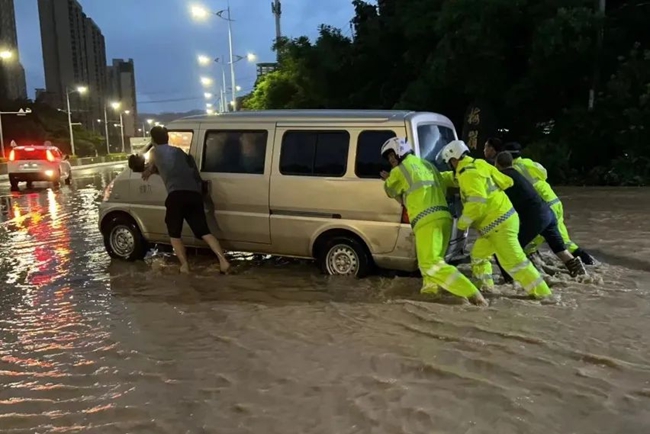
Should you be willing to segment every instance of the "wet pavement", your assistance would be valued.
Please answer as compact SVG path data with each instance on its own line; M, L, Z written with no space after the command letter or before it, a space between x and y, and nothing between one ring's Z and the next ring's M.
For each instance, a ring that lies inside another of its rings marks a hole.
M216 262L208 256L192 257L195 275L182 277L173 258L159 252L139 263L122 263L108 259L97 226L97 196L117 172L109 168L76 172L73 186L53 190L45 185L11 194L5 181L0 187L0 432L15 433L407 433L647 433L650 426L650 339L647 332L650 316L650 223L650 189L561 189L572 237L607 263L591 270L592 278L577 282L562 274L550 279L562 302L551 306L504 296L494 297L490 309L420 301L416 295L418 279L376 277L360 280L323 277L309 262L241 256L235 263L236 275L218 276Z

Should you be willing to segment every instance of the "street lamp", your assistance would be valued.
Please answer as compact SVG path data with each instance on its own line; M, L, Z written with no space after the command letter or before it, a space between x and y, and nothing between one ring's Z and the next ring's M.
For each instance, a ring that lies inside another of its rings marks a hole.
M147 129L145 128L145 124L144 121L142 125L143 137L146 137L147 135ZM152 123L153 125L154 120L152 119L147 119L146 122L148 125L150 130Z
M6 158L5 153L4 141L2 125L2 115L8 115L25 116L32 112L30 108L24 109L20 108L17 112L4 112L0 111L0 144L2 159Z
M236 101L235 76L232 31L232 22L230 6L228 1L226 9L221 11L213 12L208 11L207 9L198 5L191 6L191 11L192 15L195 19L202 20L206 19L211 14L215 15L220 18L226 20L228 23L228 35L230 59L232 93L232 99ZM227 12L227 17L222 15Z
M1 50L0 53L0 59L5 60L11 59L12 58L14 54L12 51L8 50Z
M208 65L211 61L211 59L207 56L203 55L199 55L198 57L198 61L200 65Z
M245 59L251 62L253 61L258 57L254 54L250 53L245 56L235 55L234 61L231 61L231 75L233 70L233 64ZM241 91L241 86L236 85L234 78L232 81L232 100L236 101L237 97L236 95L236 91ZM225 73L223 70L223 66L225 63L225 59L215 59L216 63L221 63L222 67L223 80L224 84L223 85L224 89L223 94L225 99L226 94ZM238 110L237 109L236 105L232 105L234 111Z
M121 130L121 135L122 153L125 153L125 142L124 131L123 118L123 114L127 114L127 116L130 112L129 110L121 111L120 109L119 113L119 117L120 121L119 125ZM112 101L111 106L115 111L119 110L121 106L121 102L113 102Z
M104 121L106 140L107 155L111 154L110 153L110 147L109 130L108 126L109 124L107 114L107 106L108 105L104 104ZM120 103L118 102L112 102L109 105L115 110L119 109Z
M204 92L204 97L207 99L211 99L213 95L211 94L213 93L206 92L205 94Z
M210 86L211 85L213 81L211 78L207 77L201 77L200 80L202 85L206 86Z
M71 116L70 95L74 93L81 95L85 94L89 89L85 86L79 86L71 90L70 88L66 86L66 97L68 120L69 132L70 138L71 150L71 154L75 155L74 137L73 130L73 126Z

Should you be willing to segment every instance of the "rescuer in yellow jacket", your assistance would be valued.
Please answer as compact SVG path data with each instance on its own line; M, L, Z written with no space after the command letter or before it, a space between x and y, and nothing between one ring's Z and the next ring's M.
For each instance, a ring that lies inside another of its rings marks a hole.
M589 265L594 265L595 262L592 256L582 249L570 239L568 231L564 221L564 212L562 202L547 181L547 171L542 165L530 159L521 157L521 144L512 142L505 145L505 150L511 153L513 157L513 167L527 179L531 183L542 198L551 208L557 220L560 233L565 244L565 248L572 254L581 258L583 263ZM527 254L534 253L545 240L539 235L525 248Z
M385 142L381 148L381 154L392 166L390 173L382 172L381 177L385 180L384 187L389 198L401 199L406 208L415 237L416 250L419 268L423 278L423 285L421 292L427 294L438 294L440 287L456 296L468 299L475 304L487 307L487 303L478 289L459 270L443 261L449 243L453 220L447 204L445 182L438 171L429 163L413 154L412 148L405 139L393 138Z
M483 160L476 160L469 156L469 150L463 141L455 140L445 146L441 152L442 159L453 168L460 189L463 211L458 223L458 229L463 230L473 227L480 234L471 251L472 273L482 289L490 290L494 286L490 257L495 254L503 267L524 289L527 293L536 298L545 298L552 294L547 284L534 266L528 259L518 241L519 218L504 190L514 185L511 179Z

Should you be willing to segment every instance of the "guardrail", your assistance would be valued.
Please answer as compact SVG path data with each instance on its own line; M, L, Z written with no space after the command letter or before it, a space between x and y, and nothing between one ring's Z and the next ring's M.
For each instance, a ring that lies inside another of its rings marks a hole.
M112 154L107 156L91 157L75 158L71 158L69 161L72 167L104 163L125 161L128 159L128 155L124 154ZM0 164L0 175L7 175L7 166L4 162Z

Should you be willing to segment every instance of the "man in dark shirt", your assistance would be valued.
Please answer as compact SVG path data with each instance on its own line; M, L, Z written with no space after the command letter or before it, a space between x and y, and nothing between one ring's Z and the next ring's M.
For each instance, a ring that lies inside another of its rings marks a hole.
M166 210L165 221L172 246L181 264L181 272L189 273L189 266L186 254L186 250L181 238L183 221L186 221L196 237L206 242L219 259L221 272L225 273L229 270L230 266L218 241L210 232L205 215L202 193L202 181L194 159L178 147L168 145L169 137L166 127L157 126L151 129L151 139L155 146L151 150L149 163L141 176L145 182L154 173L161 176L168 194L165 204Z
M505 191L520 218L519 239L520 246L524 247L540 234L545 239L551 249L565 265L573 277L586 274L585 268L580 258L574 256L567 250L557 225L557 220L550 207L546 204L530 182L516 170L512 167L513 161L512 155L507 152L501 152L496 157L496 167L504 174L512 178L514 185Z

